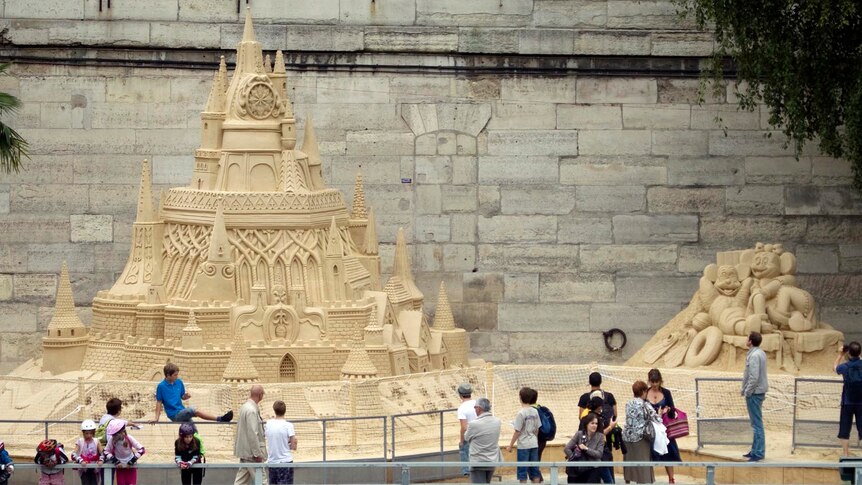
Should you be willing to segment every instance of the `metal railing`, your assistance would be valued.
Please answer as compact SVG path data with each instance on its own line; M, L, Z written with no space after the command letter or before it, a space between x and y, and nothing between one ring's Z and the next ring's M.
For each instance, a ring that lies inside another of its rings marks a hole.
M833 386L843 386L844 382L840 379L810 378L796 378L794 382L791 454L798 447L802 446L811 447L824 447L833 448L839 446L833 433L824 433L824 428L837 431L839 427L839 419L827 419L832 416L839 416L841 392L835 394L837 396L803 393L804 398L800 400L800 383L804 384L809 383L829 384ZM811 411L818 418L803 417L803 411ZM859 447L859 441L851 440L851 446Z
M572 464L567 462L480 462L476 463L430 462L419 463L411 462L356 462L335 461L331 462L275 464L259 463L215 463L195 464L193 468L227 471L245 468L253 470L255 485L263 485L263 473L270 468L293 468L297 470L353 470L351 477L358 477L356 470L386 471L391 480L368 483L399 483L403 485L423 482L410 480L415 470L423 468L475 466L485 467L506 468L533 466L549 468L550 473L547 479L549 485L560 485L560 470ZM862 484L862 462L807 462L801 461L783 462L706 462L589 462L591 466L640 467L671 466L686 469L703 469L706 485L716 485L716 470L725 469L759 469L780 468L791 469L852 470L853 483ZM179 471L175 464L163 464L139 463L134 466L139 470L152 470ZM40 466L32 463L15 464L15 475L25 470L39 470ZM105 473L104 485L113 485L112 473ZM80 465L66 464L58 467L62 469L80 469ZM116 468L115 465L91 465L92 468ZM350 483L356 483L360 480L354 480Z
M752 441L752 432L748 418L732 417L704 417L702 413L701 382L742 382L741 378L710 378L695 378L696 420L697 450L701 449L705 444L722 445L749 445Z

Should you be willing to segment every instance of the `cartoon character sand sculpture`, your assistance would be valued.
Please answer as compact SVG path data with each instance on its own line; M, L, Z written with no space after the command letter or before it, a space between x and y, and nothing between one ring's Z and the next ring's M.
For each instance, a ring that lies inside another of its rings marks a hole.
M301 150L296 148L296 123L287 88L287 75L281 50L275 53L274 65L257 42L249 13L237 51L236 68L230 77L223 57L201 118L201 147L195 151L191 184L164 192L159 207L154 209L149 163L143 163L137 213L128 263L112 288L98 293L93 302L93 324L86 328L74 314L67 276L61 277L57 313L45 336L42 369L56 375L75 370L125 379L158 379L167 360L180 365L187 380L199 382L276 382L337 380L361 366L364 376L386 376L468 366L468 335L448 318L432 328L423 312L424 297L412 279L405 234L398 230L392 276L383 286L374 213L366 204L362 177L356 178L352 208L348 210L339 191L324 186L321 156L311 117L307 117ZM445 288L441 284L438 306L450 315ZM350 353L359 344L366 352Z
M764 335L761 347L772 356L777 366L795 374L804 368L806 360L813 358L818 362L825 357L834 358L831 352L843 339L843 334L816 318L814 297L799 286L795 276L797 264L795 256L780 244L758 244L752 249L718 253L716 263L706 266L691 304L656 334L628 363L632 365L656 365L670 367L709 367L730 370L741 366L748 336L754 330ZM810 366L814 370L819 364Z

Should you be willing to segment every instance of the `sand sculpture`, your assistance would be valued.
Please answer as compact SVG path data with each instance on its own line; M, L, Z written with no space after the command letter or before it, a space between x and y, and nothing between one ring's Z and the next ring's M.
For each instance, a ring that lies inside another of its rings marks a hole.
M445 290L441 284L435 326L429 326L423 313L423 295L413 281L404 233L398 231L393 275L383 287L373 211L366 206L361 175L357 176L352 208L349 212L339 191L324 186L321 157L310 115L306 125L301 150L296 149L296 125L287 91L287 76L281 51L276 52L274 64L263 54L248 14L231 79L222 57L202 118L201 146L196 151L191 185L168 190L154 209L149 164L144 160L130 255L122 273L111 289L98 292L93 302L93 323L88 330L75 315L65 266L58 291L57 311L44 340L43 370L56 374L71 371L98 371L119 379L161 379L161 369L168 360L179 364L186 379L199 382L277 382L349 379L406 374L468 365L468 335L455 327ZM110 365L123 359L125 366Z
M751 331L758 331L765 336L761 345L777 366L790 372L810 369L819 372L832 369L820 361L834 359L834 350L844 335L816 318L814 300L810 293L799 287L796 278L796 258L780 244L758 244L752 249L717 253L717 262L706 266L690 305L663 328L628 362L632 365L658 365L666 367L699 367L706 366L729 369L744 365L747 337Z

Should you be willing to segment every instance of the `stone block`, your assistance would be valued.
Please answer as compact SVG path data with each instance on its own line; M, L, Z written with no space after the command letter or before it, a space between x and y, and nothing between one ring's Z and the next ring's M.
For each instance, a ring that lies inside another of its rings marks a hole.
M858 295L862 292L862 275L854 274L805 274L799 276L799 286L805 289L811 293L818 305L825 307L832 305L859 305Z
M812 161L808 156L797 159L793 157L746 157L745 162L745 183L768 184L797 183L805 183L811 179L812 169Z
M346 137L347 154L352 156L365 155L412 155L414 148L414 138L413 133L376 132L369 131L365 132L349 132Z
M502 215L489 218L482 217L478 219L478 236L480 242L503 243L533 243L556 242L557 224L556 216L518 216Z
M513 302L537 302L539 299L539 274L504 274L504 301Z
M695 105L691 107L691 129L708 130L724 129L733 130L759 130L760 126L760 114L759 110L751 111L746 111L739 108L738 105L707 105L701 106Z
M701 217L700 237L701 243L710 243L726 245L736 245L742 248L752 247L757 241L782 241L786 243L801 240L806 231L806 221L798 218L787 218L761 216L757 217L731 217L723 218Z
M63 215L54 215L14 213L12 214L0 214L0 243L6 244L11 243L37 243L68 242L70 230L68 217Z
M703 271L707 265L717 263L716 253L729 249L725 247L721 248L717 248L697 246L679 246L678 272L683 273L692 273L702 275ZM743 249L743 246L739 246L732 249Z
M533 25L537 27L555 27L574 28L605 27L607 20L607 3L603 1L581 0L535 0L533 11Z
M49 128L66 129L71 128L71 103L42 103L40 107L40 122L39 126L43 128Z
M501 213L500 190L498 186L480 186L478 192L479 214L485 217L489 217L493 215L498 215Z
M397 29L366 29L364 36L365 51L422 52L453 52L457 51L459 39L457 31L437 29L431 30L419 27L407 28L401 27Z
M426 272L440 272L443 268L443 253L442 246L438 244L413 244L415 257L412 259L415 271Z
M509 362L509 334L505 333L484 331L473 331L468 333L470 341L471 356L476 356L490 361L497 362ZM483 304L486 306L493 306L494 323L492 328L496 328L496 304Z
M0 245L0 272L5 273L20 273L27 272L27 246L23 244L4 244Z
M426 184L443 184L451 182L452 161L450 157L440 156L433 157L431 156L417 156L415 159L416 182Z
M37 331L37 306L20 303L0 303L0 334L23 333L32 333Z
M126 185L90 185L88 211L89 213L106 214L133 216L136 212L138 197L138 186Z
M618 130L622 128L621 106L595 105L567 105L561 104L557 106L557 128L562 129L599 129L597 130L608 129Z
M545 131L541 130L531 131L510 131L491 131L488 135L488 151L489 155L508 156L562 156L566 155L573 156L578 154L578 132L573 130L561 130Z
M443 265L445 271L470 271L476 269L476 249L474 245L462 244L447 244L443 246Z
M501 101L507 102L528 103L578 103L575 77L565 78L548 78L519 76L521 77L504 78L501 82ZM606 101L602 100L597 102L605 102L618 103L623 101L614 100Z
M654 332L658 330L671 320L680 310L680 305L672 303L640 303L636 304L603 303L592 304L590 310L590 330L603 332L613 328L621 328L627 332Z
M559 243L588 244L612 243L612 223L610 218L598 217L587 217L579 215L563 217L558 218L558 232L557 239Z
M478 334L487 334L486 330L496 330L497 326L497 303L463 303L453 304L453 311L456 323L459 328L465 329L472 340ZM485 355L498 355L495 350L489 354L484 354L490 351L483 344L479 344L479 347L470 347L471 355L476 355L481 352ZM494 331L492 335L501 335Z
M40 2L36 3L23 0L5 0L5 7L3 13L4 18L51 19L49 20L64 19L69 19L80 20L84 18L84 3L74 1L62 2Z
M623 126L627 129L685 129L689 128L691 119L691 107L686 104L660 105L653 104L647 105L632 104L623 106L622 112Z
M191 179L193 171L193 166L189 156L170 156L162 155L153 157L151 161L153 182L155 184L176 186L185 184Z
M423 2L417 2L416 11L416 24L421 25L456 25L473 26L477 25L498 26L525 26L529 23L532 10L532 0L517 0L501 4L498 0L477 0L465 3L452 0L432 0Z
M480 184L555 184L558 180L558 157L538 156L517 157L507 156L480 156L478 162L478 179Z
M511 303L505 302L498 305L498 330L511 332L540 330L544 332L573 332L589 330L589 305L572 303Z
M797 269L798 273L839 273L839 252L835 245L822 246L806 245L799 245L794 250L798 263Z
M286 34L284 25L269 25L258 22L254 25L255 35L258 42L260 42L264 51L274 51L278 49L282 49L285 45ZM220 49L228 51L234 51L242 39L243 29L243 24L238 22L230 24L223 24L220 26L221 32L219 45Z
M149 24L150 45L154 46L171 48L214 49L219 47L221 30L219 25L214 23L182 22L170 21L172 22L153 22Z
M170 87L171 101L172 104L182 104L196 107L199 112L205 105L212 85L213 77L211 73L198 77L191 77L171 78L169 82ZM198 120L200 115L195 115Z
M789 186L785 188L786 214L791 215L823 214L832 215L857 215L862 213L862 197L856 192L848 187Z
M451 100L451 79L444 77L425 77L417 75L405 75L394 77L390 80L390 101L393 103L423 103L428 104L437 102L444 103ZM415 133L422 133L432 130L417 129ZM434 106L428 106L431 108L437 108Z
M744 185L746 186L730 187L726 188L726 212L728 215L743 214L772 214L779 215L784 213L784 188L780 186L766 186Z
M438 185L419 185L415 187L416 210L417 214L441 214L441 187Z
M507 215L557 214L559 215L571 213L575 204L574 189L566 187L544 188L515 188L501 187L501 213Z
M70 218L71 242L111 242L113 239L113 217L110 215L87 215L89 214L77 215L72 214Z
M657 85L655 79L641 78L615 78L609 77L595 78L583 77L577 79L577 103L657 103Z
M621 364L621 360L608 353L602 342L602 336L599 332L572 331L563 333L540 331L534 330L525 332L514 332L509 334L509 357L511 362L526 362L558 364L598 361L612 363L614 359ZM554 344L548 346L549 341Z
M546 130L552 130L557 126L555 108L553 104L547 103L532 103L496 102L493 106L493 114L488 124L488 130L523 130L527 129Z
M680 21L676 7L672 1L666 0L653 1L621 0L621 1L608 1L607 24L608 28L647 29L674 30L685 28L685 24Z
M570 55L573 53L574 31L570 30L542 29L527 29L519 31L519 54L526 54L553 55Z
M106 102L112 103L170 102L171 98L170 87L170 83L162 82L157 78L129 77L124 78L108 78L106 81Z
M451 232L450 236L451 242L469 243L473 243L477 241L477 216L474 214L451 214Z
M442 186L442 210L445 212L473 212L477 209L478 205L477 188L474 186Z
M654 165L655 161L651 158L629 157L600 157L580 156L576 158L562 158L560 166L560 183L575 185L657 185L667 183L666 166Z
M862 244L842 244L839 245L840 265L840 272L862 272ZM0 256L0 261L2 261L2 256Z
M812 243L832 244L838 241L843 244L856 243L862 243L862 217L855 217L845 216L843 217L811 217L807 218L808 222L807 229L805 233L805 242Z
M617 302L634 303L675 303L678 310L681 305L687 305L698 290L699 276L618 276L616 280L616 298Z
M730 156L738 155L747 156L792 156L792 147L783 148L784 136L779 132L743 131L733 130L735 131L710 131L709 136L709 155Z
M625 155L649 155L651 150L651 133L647 130L580 130L579 135L579 151L581 155L608 155L612 156Z
M317 79L317 102L322 104L329 103L357 103L366 104L389 103L389 77L363 77L353 76L351 77L322 77Z
M650 36L648 32L608 31L579 31L574 40L574 54L578 55L625 56L647 56L650 52Z
M62 243L64 244L30 244L28 251L28 271L32 273L59 273L64 262L66 262L70 272L83 273L94 271L94 249L92 245Z
M189 129L141 129L135 131L135 153L150 156L151 154L186 155L192 154L196 148L200 145L200 134L196 131Z
M105 20L176 20L178 16L179 5L177 0L154 0L151 2L144 3L134 2L112 3L111 9L104 8L100 10L98 2L84 2L84 18L88 19Z
M41 103L46 102L70 102L74 95L82 96L89 102L105 102L106 82L104 78L82 76L78 77L35 77L21 76L18 97L26 106L28 101Z
M393 186L400 183L402 157L394 156L333 156L327 158L325 165L331 166L331 172L326 178L328 184L352 187L357 173L362 173L365 184ZM412 170L408 176L413 177Z
M58 136L57 130L47 129L19 129L19 133L30 143L31 155L66 153L104 154L109 153L133 153L135 145L135 134L133 130L125 129L83 130L75 130L74 135L66 136Z
M652 136L652 154L657 155L682 156L702 156L707 154L708 146L707 132L678 130L668 130L666 131L653 131Z
M668 169L668 185L679 185L710 186L717 185L743 185L745 176L743 166L743 160L739 158L673 158L668 159L667 165Z
M57 274L16 274L14 278L14 291L16 300L33 301L50 301L54 300L57 284Z
M450 220L449 216L443 215L428 215L426 216L420 216L416 217L415 228L417 241L436 242L445 242L450 240Z
M674 271L677 261L677 249L675 245L583 245L580 249L581 269L585 271L606 272L665 271Z
M829 306L820 308L820 321L832 325L835 329L845 333L845 341L859 340L859 337L850 337L850 335L859 335L859 330L858 323L862 315L862 307L856 306Z
M468 27L459 29L458 42L458 52L467 53L517 53L519 50L519 40L518 31L513 29L475 28Z
M725 103L725 90L720 88L717 93L708 86L695 79L666 78L657 81L658 95L658 103L675 104L696 104L701 97L706 104Z
M668 187L658 186L660 187L650 187L647 192L647 199L648 213L687 213L710 214L720 214L724 212L725 202L725 191L720 188L690 188Z
M499 273L463 273L463 290L465 302L499 302L503 300L505 286L504 281L504 276Z
M404 127L403 122L394 104L360 104L338 103L329 103L314 105L297 105L296 110L298 118L304 122L308 113L312 114L315 130L328 130L338 132L360 131L369 130L402 131Z
M141 157L134 155L96 155L83 158L74 158L70 163L72 170L72 177L68 180L78 184L108 184L112 183L129 184L138 184L140 180L140 175L142 163Z
M698 242L698 217L691 215L618 215L613 217L614 240L617 244L640 243L676 242Z
M615 213L638 212L645 210L645 199L646 189L642 186L579 186L576 192L576 207L578 211L591 212L611 212Z
M852 176L852 167L849 161L841 159L836 159L828 157L814 157L812 161L812 173L814 183L821 185L847 185L851 184Z
M146 119L149 127L183 129L187 127L187 119L186 113L181 110L177 110L175 105L164 103L154 103L148 105ZM199 124L197 125L188 127L194 129L199 129Z
M601 302L614 301L615 287L612 276L607 274L587 273L580 273L576 274L547 274L541 275L539 290L539 297L542 302Z
M323 51L350 52L361 51L364 47L364 32L362 28L339 25L338 26L292 25L286 30L286 40L285 49L293 52L312 51Z
M690 32L678 33L673 33L653 32L651 39L651 56L680 57L711 57L714 50L715 42L712 33L694 33Z
M477 180L477 165L478 159L473 156L457 156L451 157L452 163L452 183L460 185L475 184Z
M0 214L8 214L10 211L10 193L8 190L4 191L0 191Z
M0 274L0 301L7 301L12 299L13 295L13 275L9 274Z
M57 214L68 213L78 210L82 207L86 207L88 198L88 190L86 185L38 185L22 184L12 186L9 205L12 212L37 212Z
M408 0L387 0L363 1L341 0L340 5L340 20L342 24L365 25L413 25L416 17L416 2Z
M178 16L178 20L182 21L201 22L238 22L240 18L234 5L223 3L214 4L211 0L179 0L178 4L179 8Z
M566 272L578 269L579 250L577 245L558 244L554 245L514 244L479 244L479 267L484 271L503 271L517 273Z

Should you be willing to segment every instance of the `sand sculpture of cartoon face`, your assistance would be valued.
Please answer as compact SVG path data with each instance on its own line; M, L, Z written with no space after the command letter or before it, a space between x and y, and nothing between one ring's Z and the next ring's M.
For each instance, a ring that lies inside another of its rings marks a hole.
M749 263L755 280L750 297L750 311L780 329L798 332L810 331L817 326L814 314L814 299L808 292L799 288L795 277L796 269L796 258L791 252L785 252L781 244L766 244L758 243L754 250L747 251L742 255L741 260Z
M728 265L719 266L712 264L705 268L704 275L701 279L698 294L701 306L701 312L695 315L691 323L692 327L699 332L711 326L717 326L723 334L736 335L742 335L751 330L745 323L745 309L748 302L752 280L748 275L749 271L748 265L742 264L736 266Z

